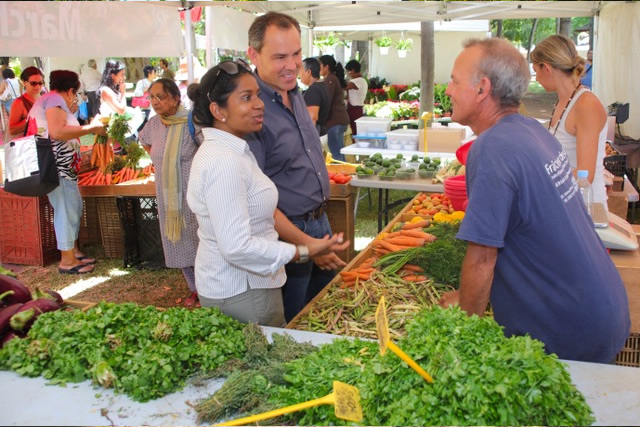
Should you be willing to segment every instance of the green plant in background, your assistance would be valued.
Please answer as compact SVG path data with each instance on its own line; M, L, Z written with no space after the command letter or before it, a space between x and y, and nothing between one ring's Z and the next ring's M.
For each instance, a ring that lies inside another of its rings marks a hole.
M390 37L384 35L374 40L374 43L379 47L388 47L392 45L393 41Z
M439 104L440 108L442 109L443 113L452 111L452 107L450 97L446 95L447 84L436 84L434 87L434 103Z
M403 50L410 51L413 44L413 40L410 38L403 39L405 38L401 39L395 44L395 48L402 51Z
M410 101L419 100L420 96L420 88L419 86L415 86L403 92L399 95L399 99L403 101Z
M369 89L381 89L386 85L388 85L388 81L385 78L374 76L369 78Z
M327 36L316 37L313 42L314 46L318 48L319 50L324 51L328 49L334 48L341 40L336 36L334 32L330 32Z

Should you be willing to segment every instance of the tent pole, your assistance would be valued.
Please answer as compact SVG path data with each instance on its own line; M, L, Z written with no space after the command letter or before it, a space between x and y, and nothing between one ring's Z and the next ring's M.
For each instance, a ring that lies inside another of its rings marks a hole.
M183 2L183 9L185 12L185 43L187 60L188 78L188 83L193 83L194 79L193 50L191 34L192 32L191 11L192 5L188 2Z
M206 10L205 23L205 27L206 59L206 65L207 69L212 68L215 60L214 58L213 51L212 41L210 35L212 34L213 18L213 7L207 5Z

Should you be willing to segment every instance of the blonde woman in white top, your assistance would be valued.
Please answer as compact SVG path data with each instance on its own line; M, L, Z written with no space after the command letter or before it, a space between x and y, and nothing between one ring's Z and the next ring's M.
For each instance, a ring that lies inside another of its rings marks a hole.
M196 286L202 307L219 307L221 311L241 321L281 327L285 324L281 290L286 278L284 265L290 262L308 262L308 257L331 251L344 249L349 242L342 242L342 234L322 239L305 238L306 244L297 246L280 240L292 240L293 234L302 233L277 210L278 193L274 184L261 170L243 137L249 133L258 131L262 128L264 105L259 96L259 87L248 66L242 61L225 61L205 73L198 88L190 92L194 104L193 117L195 123L203 127L204 141L193 160L187 193L188 204L197 217L199 242L195 264Z
M557 92L558 100L550 119L549 130L559 141L567 153L575 176L577 170L588 170L594 193L594 202L602 203L607 207L607 198L603 175L604 171L605 142L607 131L607 118L602 102L587 88L579 83L585 67L585 60L579 56L571 39L561 35L552 35L538 44L531 54L531 59L536 75L536 79L547 92Z

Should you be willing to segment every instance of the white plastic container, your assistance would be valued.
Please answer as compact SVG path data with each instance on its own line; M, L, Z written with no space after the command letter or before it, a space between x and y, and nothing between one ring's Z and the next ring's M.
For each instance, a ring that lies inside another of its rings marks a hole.
M381 118L365 116L355 120L356 125L357 129L357 136L364 137L384 137L386 133L390 130L392 119L390 118Z
M398 129L386 133L387 139L389 144L393 141L397 144L399 144L399 149L406 151L416 151L418 148L418 139L419 133L417 129Z
M386 144L386 137L382 136L383 137L366 137L357 135L352 137L357 147L362 148L385 148Z

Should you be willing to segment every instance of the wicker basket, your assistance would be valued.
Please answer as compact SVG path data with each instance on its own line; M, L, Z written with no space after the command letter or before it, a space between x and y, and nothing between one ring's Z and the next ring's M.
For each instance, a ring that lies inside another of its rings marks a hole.
M636 333L631 333L625 344L623 348L618 354L616 358L616 364L619 365L633 367L640 367L640 334Z
M98 215L101 238L106 257L111 258L124 258L124 238L115 197L101 197L96 199L96 207Z
M93 197L83 198L83 212L79 232L79 242L82 244L101 244L101 239L100 228L97 207L97 199Z

